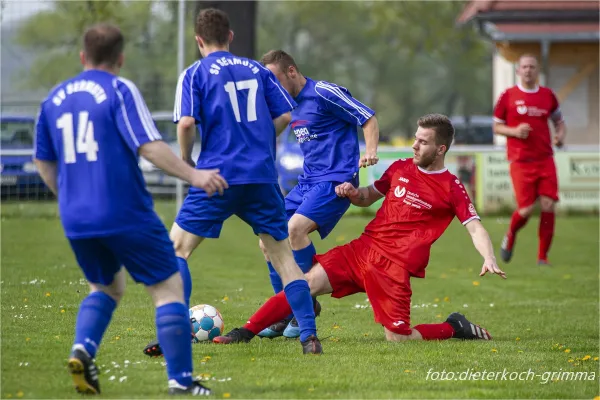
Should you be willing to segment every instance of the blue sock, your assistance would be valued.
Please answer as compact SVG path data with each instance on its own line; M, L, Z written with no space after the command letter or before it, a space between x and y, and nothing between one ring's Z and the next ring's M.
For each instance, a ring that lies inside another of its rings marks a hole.
M300 250L293 250L293 255L296 262L299 266L303 273L307 273L311 269L313 265L313 258L316 254L315 248L312 241L308 246Z
M111 320L113 312L117 306L117 302L108 295L102 292L93 292L86 297L80 305L76 324L74 345L83 345L90 356L94 358L103 336Z
M168 378L176 380L179 384L187 387L192 384L192 373L193 369L191 339L191 330L188 307L181 303L170 303L156 308L156 324L158 340L162 349L167 366L167 370Z
M287 300L298 322L301 334L300 335L300 340L304 341L311 335L316 335L316 329L315 316L313 306L313 302L310 294L310 290L308 284L305 280L296 280L287 284L284 289Z
M179 270L183 281L184 293L184 297L188 310L190 305L190 300L192 288L192 280L187 261L183 258L179 257L176 257Z
M276 294L282 291L283 290L283 286L282 281L280 277L270 261L267 261L267 265L269 270L269 275L273 289L275 293Z

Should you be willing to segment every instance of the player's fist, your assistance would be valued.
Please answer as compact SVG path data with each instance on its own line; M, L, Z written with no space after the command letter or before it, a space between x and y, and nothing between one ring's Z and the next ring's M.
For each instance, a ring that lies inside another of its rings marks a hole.
M515 137L522 139L526 139L528 137L529 133L532 129L530 125L526 123L520 123L515 129Z
M563 147L565 138L565 135L563 134L556 134L553 139L553 143L556 147L560 148Z
M213 169L211 170L194 170L194 174L191 182L190 182L192 186L202 189L210 196L217 192L221 195L223 194L224 190L228 188L228 184L226 180L220 175L218 169Z
M368 150L367 150L364 155L362 155L359 161L359 168L367 167L378 163L379 159L376 151Z
M346 182L336 186L335 191L338 196L343 198L345 197L349 198L356 197L360 194L359 193L358 189L354 187L351 183L347 182Z
M495 260L485 260L481 271L480 276L484 276L487 272L501 276L504 279L506 279L506 275L498 266Z

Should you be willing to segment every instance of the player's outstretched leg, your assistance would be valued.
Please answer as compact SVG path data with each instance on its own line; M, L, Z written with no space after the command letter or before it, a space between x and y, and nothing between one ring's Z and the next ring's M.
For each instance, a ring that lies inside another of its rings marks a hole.
M454 331L453 338L461 339L466 340L491 340L492 338L488 331L484 328L478 325L476 325L467 320L465 316L457 312L456 312L449 315L446 322L451 325Z
M512 259L516 238L517 232L525 226L528 220L529 215L523 216L520 212L520 210L516 210L513 214L511 218L510 226L508 231L504 237L500 247L501 257L504 262L508 263Z

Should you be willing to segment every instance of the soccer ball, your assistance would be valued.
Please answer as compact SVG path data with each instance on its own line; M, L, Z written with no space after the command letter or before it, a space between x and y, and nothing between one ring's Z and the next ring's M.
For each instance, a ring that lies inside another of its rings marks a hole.
M201 305L196 305L189 309L189 314L192 324L196 342L211 340L222 334L224 327L223 319L219 311L213 306L203 304Z

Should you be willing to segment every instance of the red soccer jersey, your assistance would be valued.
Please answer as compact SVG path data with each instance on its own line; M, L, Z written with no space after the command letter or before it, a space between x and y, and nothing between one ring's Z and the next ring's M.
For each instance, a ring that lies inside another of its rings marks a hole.
M459 179L445 169L441 171L427 171L418 167L413 162L413 158L397 160L386 171L381 178L374 183L374 188L386 197L375 217L366 227L361 239L366 241L380 254L408 270L412 276L423 278L429 259L431 246L444 232L455 216L464 224L479 217L469 197Z
M539 86L535 89L528 90L518 86L514 86L503 92L494 108L494 121L505 124L509 127L515 127L522 123L527 123L532 128L527 139L521 139L507 136L507 157L509 161L531 161L540 160L553 155L548 119L552 118L556 122L562 120L558 101L552 90L546 87Z

